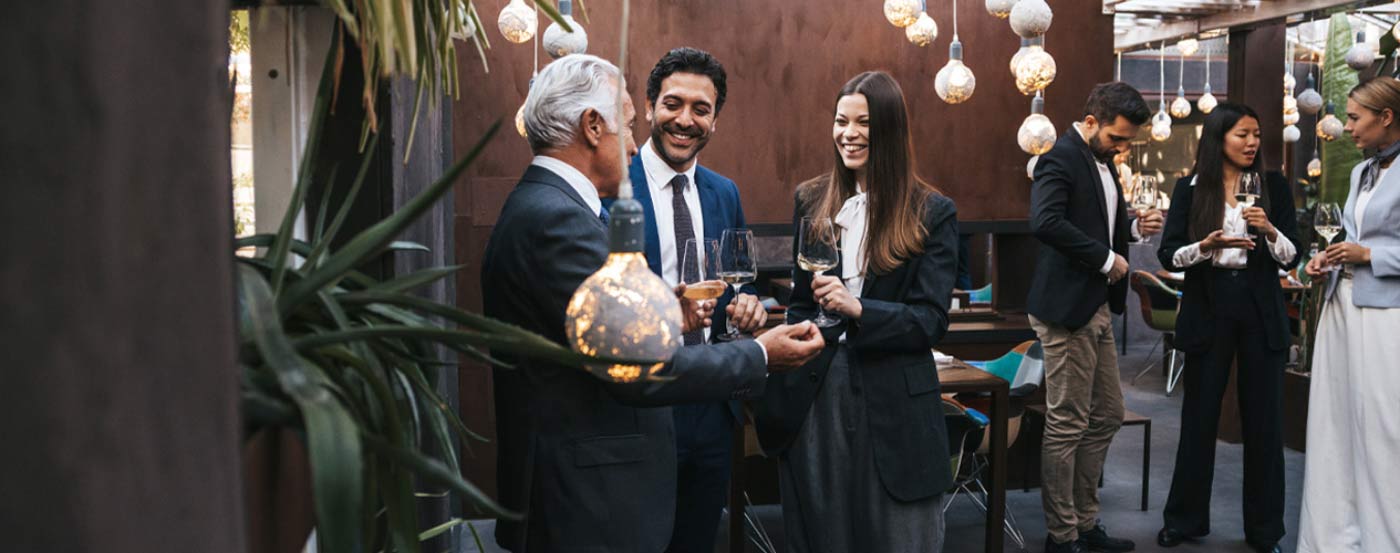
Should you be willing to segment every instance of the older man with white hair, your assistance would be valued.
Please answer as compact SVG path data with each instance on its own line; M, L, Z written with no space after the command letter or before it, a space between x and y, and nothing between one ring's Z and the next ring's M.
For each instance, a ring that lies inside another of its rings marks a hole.
M659 553L666 548L672 531L677 472L671 404L748 397L762 392L767 371L796 367L816 356L825 344L814 326L804 323L776 328L754 341L682 348L662 371L665 382L630 384L603 382L580 370L538 360L505 358L517 368L495 370L499 494L502 504L525 515L523 521L500 521L496 530L497 544L516 553L564 551ZM600 198L614 196L626 175L623 159L637 153L631 130L636 113L625 94L621 113L617 113L616 95L623 82L615 65L594 56L572 54L550 64L536 78L526 103L525 125L535 157L504 206L484 255L482 287L486 313L565 344L565 308L575 289L604 263L608 254L607 217Z

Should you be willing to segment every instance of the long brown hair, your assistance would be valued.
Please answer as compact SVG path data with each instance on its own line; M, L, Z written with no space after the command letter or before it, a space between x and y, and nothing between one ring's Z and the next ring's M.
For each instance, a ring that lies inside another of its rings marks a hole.
M922 223L925 199L937 189L919 179L916 173L907 106L900 86L892 76L883 72L873 71L859 74L844 85L833 102L834 107L845 95L862 94L867 98L870 115L869 158L866 167L867 219L865 245L867 267L861 269L863 273L883 274L894 270L905 260L922 253L926 231ZM811 216L835 218L845 201L857 193L855 173L845 165L834 141L831 146L834 163L833 171L800 184L798 196Z
M1224 151L1226 137L1239 121L1247 117L1259 121L1257 114L1246 105L1226 102L1219 104L1206 118L1198 145L1194 173L1197 182L1193 192L1188 229L1191 240L1196 241L1202 240L1211 233L1222 228L1226 199L1224 189L1224 165L1227 161ZM1263 153L1257 153L1252 166L1239 169L1243 172L1258 172L1263 179ZM1269 205L1268 194L1268 181L1261 182L1261 193L1258 205L1267 209Z

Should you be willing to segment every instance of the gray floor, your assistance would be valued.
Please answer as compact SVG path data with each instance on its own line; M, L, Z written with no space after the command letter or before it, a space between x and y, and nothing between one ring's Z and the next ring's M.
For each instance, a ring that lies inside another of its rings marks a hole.
M1103 506L1102 519L1111 534L1136 541L1140 552L1171 551L1175 553L1212 552L1250 552L1244 541L1241 523L1242 446L1218 442L1212 509L1212 534L1198 542L1167 550L1155 545L1155 536L1161 525L1161 511L1170 483L1179 428L1180 390L1170 398L1163 396L1164 380L1159 370L1150 372L1135 384L1129 382L1149 356L1150 341L1136 337L1128 353L1120 362L1124 382L1125 400L1129 409L1153 419L1152 450L1149 511L1140 511L1141 427L1123 428L1110 451L1101 496ZM983 516L969 500L961 498L947 513L945 553L971 553L983 551ZM1027 552L1042 552L1044 524L1038 489L1027 492L1012 490L1007 495L1008 512L1015 516L1027 540ZM1285 449L1287 477L1285 524L1289 533L1281 544L1284 552L1292 551L1295 544L1302 479L1303 454ZM760 506L755 510L781 552L782 548L781 516L778 506ZM490 534L494 525L490 520L474 523L489 553L498 551ZM467 535L463 551L478 551ZM1008 539L1005 551L1018 551L1013 542Z

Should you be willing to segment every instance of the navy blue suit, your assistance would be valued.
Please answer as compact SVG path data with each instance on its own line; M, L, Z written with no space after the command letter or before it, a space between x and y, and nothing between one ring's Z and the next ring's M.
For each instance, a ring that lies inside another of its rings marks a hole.
M679 469L675 523L668 552L712 552L720 517L727 495L734 423L742 414L740 401L680 405L673 409ZM720 240L724 229L746 227L737 186L733 181L697 164L694 179L700 201L703 223L703 238ZM640 154L633 158L629 171L634 196L644 208L646 238L644 250L651 270L660 276L662 265L659 244L658 224L642 159ZM711 327L714 333L725 332L727 318L726 308L735 295L731 289L717 300ZM753 284L742 287L741 292L757 295ZM671 228L672 221L665 222L666 228ZM684 244L677 244L678 251Z

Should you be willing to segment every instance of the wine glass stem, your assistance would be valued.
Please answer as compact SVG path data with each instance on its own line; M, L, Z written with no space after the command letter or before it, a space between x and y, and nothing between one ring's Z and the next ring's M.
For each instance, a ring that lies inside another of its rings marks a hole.
M737 336L739 333L731 316L726 316L726 335L730 337ZM740 285L738 284L730 284L733 291L733 296L730 303L733 304L737 301Z

